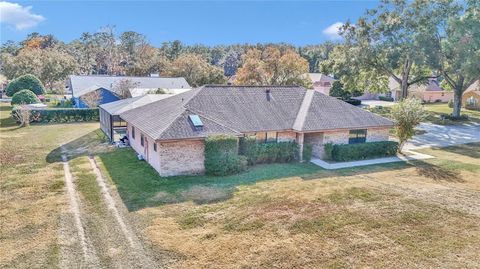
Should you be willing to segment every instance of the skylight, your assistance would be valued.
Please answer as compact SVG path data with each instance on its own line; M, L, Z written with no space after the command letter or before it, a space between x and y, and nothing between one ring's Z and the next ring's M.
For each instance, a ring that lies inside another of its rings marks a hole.
M203 123L198 115L189 115L189 118L192 123L195 127L203 127Z

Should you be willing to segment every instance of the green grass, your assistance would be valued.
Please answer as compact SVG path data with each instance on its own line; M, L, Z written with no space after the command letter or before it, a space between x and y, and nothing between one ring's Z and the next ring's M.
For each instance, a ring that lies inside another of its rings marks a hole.
M463 121L440 120L440 114L452 114L453 109L447 106L449 105L445 103L435 103L433 104L425 104L425 109L429 112L429 116L427 117L427 121L438 124L446 125L455 124L461 124L465 122ZM462 107L461 112L462 115L467 115L470 119L472 121L476 122L480 122L480 111L469 110Z
M73 177L74 176L77 187L89 207L93 209L96 213L101 214L105 214L105 206L102 199L101 189L96 180L96 175L92 171L90 164L87 157L81 157L70 161L70 166Z
M286 177L311 174L321 170L318 166L307 163L296 163L261 165L256 166L243 173L235 175L222 177L208 176L188 176L160 177L156 171L146 162L137 160L136 156L131 149L120 149L110 153L99 154L99 157L103 164L105 172L116 185L119 192L124 202L130 210L134 210L149 206L192 200L198 203L207 203L225 199L231 196L233 192L238 185L252 184L262 180L276 179Z
M434 103L432 104L425 104L424 107L428 113L427 117L425 121L443 125L462 124L466 121L461 121L441 120L439 115L446 114L452 114L453 109L448 107L448 104L444 103ZM391 107L376 107L368 109L369 111L382 116L389 118L390 117ZM480 122L480 111L468 110L462 107L461 114L469 116L470 120L476 122Z

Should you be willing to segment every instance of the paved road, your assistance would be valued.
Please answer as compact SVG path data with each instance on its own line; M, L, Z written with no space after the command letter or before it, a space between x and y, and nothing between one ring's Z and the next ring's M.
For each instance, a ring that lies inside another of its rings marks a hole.
M480 124L476 123L472 123L461 125L450 125L446 126L429 123L422 123L416 128L425 131L427 133L415 136L405 145L405 149L414 149L430 147L442 147L475 142L480 142Z

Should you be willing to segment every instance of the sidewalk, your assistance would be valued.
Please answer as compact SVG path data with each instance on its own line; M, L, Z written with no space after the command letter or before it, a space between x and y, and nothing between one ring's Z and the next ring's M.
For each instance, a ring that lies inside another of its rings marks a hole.
M371 165L378 164L390 163L403 161L418 160L430 159L435 157L425 154L423 154L411 151L404 151L411 154L410 156L398 155L395 157L389 157L373 159L357 161L346 162L334 163L329 163L317 158L311 160L311 162L327 170L338 169L354 167Z

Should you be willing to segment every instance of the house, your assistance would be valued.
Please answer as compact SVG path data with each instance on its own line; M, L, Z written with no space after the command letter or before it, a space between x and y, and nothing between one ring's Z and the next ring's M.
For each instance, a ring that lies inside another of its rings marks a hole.
M128 136L132 148L163 176L204 173L204 139L209 135L224 134L238 136L255 136L260 143L288 141L295 141L302 152L304 143L312 144L314 158L324 158L324 143L352 143L388 140L389 130L393 125L392 121L316 91L294 86L206 86L199 88L120 113L120 117L126 122Z
M432 78L428 80L427 84L419 84L419 83L409 86L408 91L409 96L418 98L425 102L447 102L453 99L453 91L447 91L441 88L437 79ZM401 94L401 90L400 85L397 81L390 77L389 82L389 86L390 92L386 95L392 97L395 101L399 100Z
M141 96L119 100L112 102L100 105L99 110L100 126L102 131L106 134L110 141L118 141L118 139L123 137L124 134L126 134L126 123L121 119L119 115L124 112L153 102L173 96L173 94L149 94Z
M311 80L313 85L313 89L322 93L329 96L330 90L335 79L329 76L319 73L310 73L308 74Z
M82 100L82 96L92 92L99 91L100 99L98 103L100 104L104 104L116 101L121 99L115 92L113 88L117 83L123 80L129 80L135 87L129 90L129 97L135 97L156 92L176 94L192 89L185 79L181 77L175 78L153 77L139 77L117 76L91 75L80 76L76 75L71 75L67 80L67 86L69 91L71 91L76 108L82 108L89 107Z
M462 98L462 103L464 107L471 109L480 110L480 81L477 81L474 83L463 93Z

